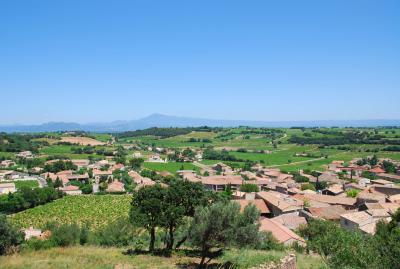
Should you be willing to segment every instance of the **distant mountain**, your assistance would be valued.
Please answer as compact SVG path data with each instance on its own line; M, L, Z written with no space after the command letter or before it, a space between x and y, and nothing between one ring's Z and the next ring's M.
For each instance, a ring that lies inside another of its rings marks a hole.
M389 126L400 126L400 120L327 120L323 121L319 120L315 121L260 121L234 120L221 120L171 116L160 114L154 114L141 119L129 121L117 121L106 123L95 123L83 124L63 122L51 122L38 125L6 125L0 126L0 132L44 132L67 131L77 131L77 130L93 132L120 132L132 130L146 129L152 127L196 127L200 126L221 127L234 127L239 126L262 127L291 127L295 126L304 127L330 127L334 126L341 127L366 127Z

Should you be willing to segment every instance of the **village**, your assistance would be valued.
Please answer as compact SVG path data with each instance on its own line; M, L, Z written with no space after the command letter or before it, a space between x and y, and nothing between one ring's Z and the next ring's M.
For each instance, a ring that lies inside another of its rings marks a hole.
M177 177L181 180L200 184L207 190L226 194L233 201L239 204L242 210L248 205L253 205L260 211L259 227L261 231L270 232L280 243L289 246L295 243L305 246L306 241L295 232L312 219L322 219L338 223L344 229L361 231L366 234L374 235L378 221L390 222L392 216L400 207L400 162L387 159L378 159L371 161L373 157L357 158L350 161L334 160L322 171L313 171L301 170L289 173L282 172L277 168L268 168L259 163L253 164L249 169L233 168L223 162L207 165L199 163L202 159L202 152L197 150L192 158L183 161L192 161L198 164L199 170L177 170L176 174L166 171L149 173L148 169L141 167L143 160L140 152L134 152L132 158L139 161L139 165L132 166L128 163L119 163L113 158L102 159L94 162L88 159L78 159L66 160L54 159L47 161L40 167L32 167L27 173L9 169L15 167L15 160L36 158L31 151L16 152L14 160L8 159L0 161L0 194L7 195L17 191L18 182L29 181L37 181L37 187L53 186L66 195L90 195L98 193L115 194L127 194L144 187L159 184L168 189L168 178ZM30 226L25 232L27 240L32 236L41 237L42 233L39 228ZM157 153L149 154L146 162L159 163L169 162ZM71 169L49 172L49 167L68 162ZM156 152L176 152L172 150L156 148ZM389 165L397 173L389 173L384 169Z

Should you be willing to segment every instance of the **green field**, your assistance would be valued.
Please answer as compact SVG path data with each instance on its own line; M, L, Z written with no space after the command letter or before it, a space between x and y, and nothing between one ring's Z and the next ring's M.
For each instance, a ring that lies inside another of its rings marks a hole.
M10 216L10 220L18 227L23 228L27 228L31 226L39 228L43 227L47 222L68 223L79 223L77 224L89 223L93 229L96 229L104 226L120 217L127 217L128 215L131 198L129 195L86 195L84 196L68 196L44 205L23 211Z
M95 157L101 157L100 155L92 154L76 154L72 152L72 148L76 147L78 146L64 145L50 145L52 146L47 146L40 149L40 153L46 155L52 156L53 155L61 155L67 157L71 159L86 159L90 156Z
M174 173L179 170L189 170L199 170L199 168L191 163L180 163L176 162L162 163L157 163L145 162L144 164L143 162L143 167L149 169L156 171L162 172L163 171L167 171L173 173Z
M23 187L34 188L40 187L39 186L39 184L37 180L25 180L23 181L19 180L17 181L12 181L14 182L17 189L19 189Z

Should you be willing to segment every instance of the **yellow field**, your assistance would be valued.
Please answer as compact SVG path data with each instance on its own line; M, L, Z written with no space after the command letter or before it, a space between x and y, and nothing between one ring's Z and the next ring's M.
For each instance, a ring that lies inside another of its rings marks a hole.
M106 144L102 142L88 137L61 137L61 142L66 142L74 144L95 146L99 145L103 145Z

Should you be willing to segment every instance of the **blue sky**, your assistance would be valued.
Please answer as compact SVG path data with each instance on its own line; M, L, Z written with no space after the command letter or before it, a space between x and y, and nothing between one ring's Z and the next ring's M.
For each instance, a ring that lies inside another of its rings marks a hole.
M38 1L2 0L0 4L0 124L21 123L40 123L50 121L92 122L136 119L156 112L171 115L223 119L240 119L274 121L289 120L354 119L400 119L400 1L354 1L348 0L326 1L234 1L160 1L147 0L139 1Z

